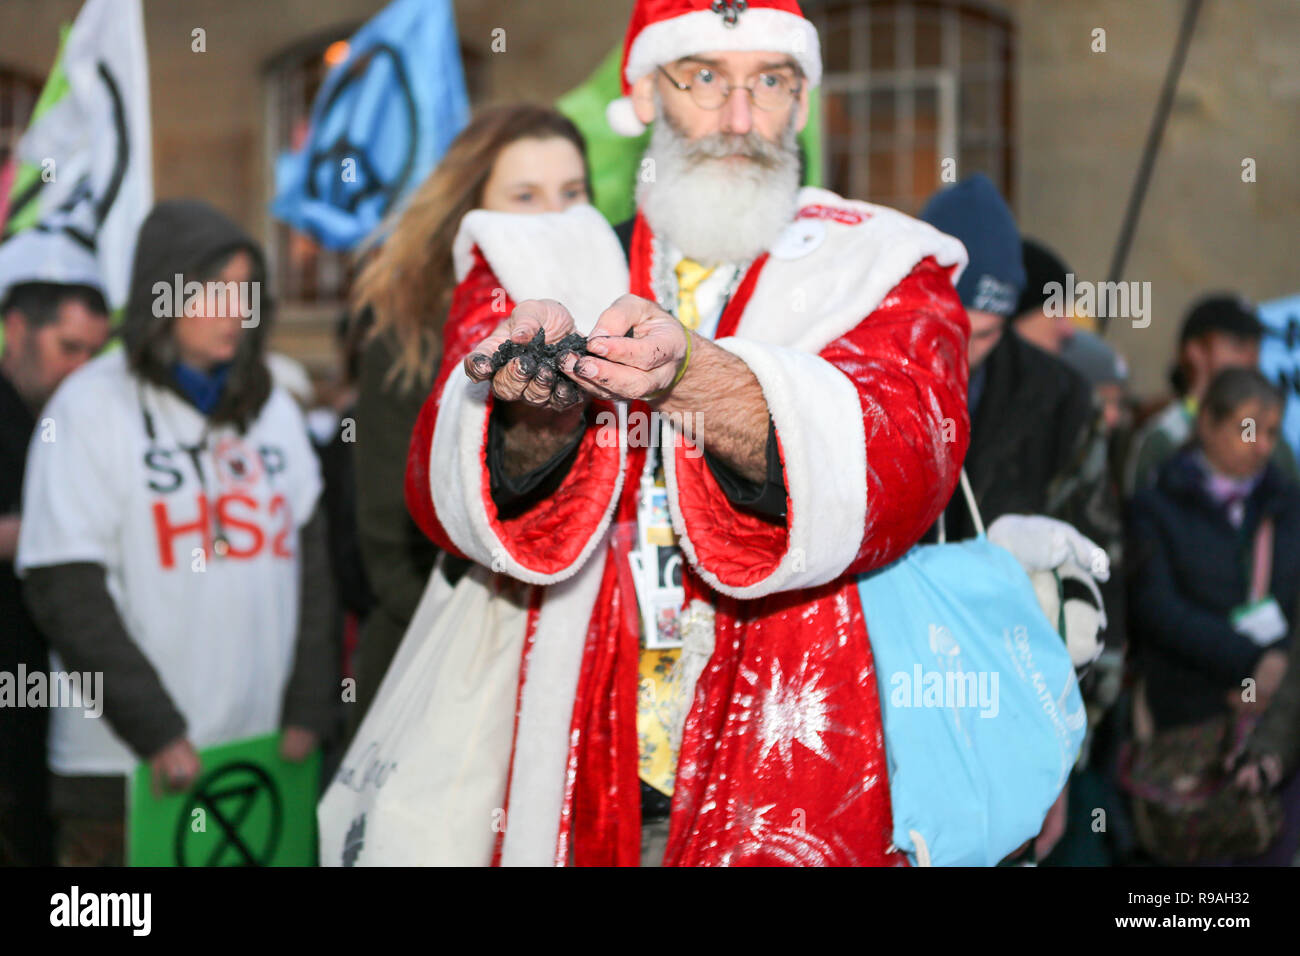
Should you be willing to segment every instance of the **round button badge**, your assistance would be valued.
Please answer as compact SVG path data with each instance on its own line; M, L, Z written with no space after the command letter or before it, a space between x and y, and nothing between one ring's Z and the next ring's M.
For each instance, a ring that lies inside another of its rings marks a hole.
M770 255L775 258L789 260L801 258L816 250L826 239L826 224L818 219L805 218L795 220L784 229L770 249Z

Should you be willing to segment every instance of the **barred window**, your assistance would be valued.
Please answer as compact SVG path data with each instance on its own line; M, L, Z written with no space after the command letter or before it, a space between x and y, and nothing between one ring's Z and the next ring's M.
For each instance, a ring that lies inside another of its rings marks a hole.
M1013 24L1008 16L989 4L947 0L807 0L804 11L816 24L822 39L825 75L822 83L823 179L827 187L848 197L864 199L916 214L929 196L940 187L978 171L986 173L1010 201L1013 182L1012 128ZM953 175L942 179L947 159Z
M312 41L281 56L270 68L268 96L268 143L270 166L268 190L272 196L275 189L274 162L282 153L299 149L306 140L313 102L331 67L347 56L346 34ZM341 306L346 299L353 276L348 254L325 249L310 236L272 218L267 249L278 298L287 305Z

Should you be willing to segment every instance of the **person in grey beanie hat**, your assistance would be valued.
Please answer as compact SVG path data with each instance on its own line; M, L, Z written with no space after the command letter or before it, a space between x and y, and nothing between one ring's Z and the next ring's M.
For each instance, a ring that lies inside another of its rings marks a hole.
M1120 425L1125 413L1124 401L1129 372L1126 360L1098 336L1084 330L1077 330L1064 342L1059 358L1080 374L1092 387L1095 403L1100 406L1106 430L1111 432Z
M1076 370L1094 387L1105 384L1122 384L1128 380L1128 367L1125 359L1098 336L1083 330L1075 331L1065 342L1060 354L1061 360Z
M51 708L47 760L57 862L61 865L123 865L128 856L127 782L144 763L156 792L185 790L200 776L204 748L277 732L281 757L303 762L339 722L336 668L331 648L333 594L318 464L296 403L272 382L263 359L271 315L260 287L267 274L261 248L241 227L204 201L159 201L140 226L121 332L123 347L99 356L65 379L41 412L57 429L57 441L32 441L28 450L16 566L28 610L62 670L96 675L83 709Z

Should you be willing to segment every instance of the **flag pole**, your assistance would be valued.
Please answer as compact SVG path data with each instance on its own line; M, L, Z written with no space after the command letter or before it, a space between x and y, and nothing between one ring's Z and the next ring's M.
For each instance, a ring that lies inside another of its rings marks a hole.
M1119 282L1124 269L1158 151L1199 12L1203 0L1186 0L1178 37L1168 66L1163 88L1155 112L1127 206L1108 276L1108 282ZM1099 332L1103 337L1109 323L1109 315L1100 316Z

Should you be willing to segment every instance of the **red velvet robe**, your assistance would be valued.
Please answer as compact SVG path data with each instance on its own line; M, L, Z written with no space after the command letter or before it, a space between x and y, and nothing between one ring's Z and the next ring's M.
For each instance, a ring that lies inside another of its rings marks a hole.
M678 765L665 865L904 865L904 857L890 846L890 800L876 677L854 576L896 560L931 526L955 487L968 442L966 343L970 325L952 285L965 254L951 239L892 211L805 189L795 224L815 251L764 255L753 264L722 315L715 339L747 362L760 381L776 426L789 495L786 525L776 525L731 505L702 458L678 435L669 458L672 514L688 562L687 589L715 608L715 650L696 687ZM645 449L623 447L590 424L567 476L554 494L518 518L500 519L492 502L483 452L492 399L481 388L454 411L441 408L449 388L467 389L461 362L544 277L521 274L518 218L474 212L477 231L463 228L459 252L460 281L445 330L443 363L413 436L407 478L408 505L420 526L440 546L536 584L520 679L515 742L506 789L517 804L555 788L560 817L553 830L534 826L551 863L637 865L641 838L636 725L638 615L627 558ZM575 637L585 628L562 780L553 766L523 793L515 776L535 744L519 736L538 615L551 586L593 561L602 569L597 596L587 617L570 621ZM638 216L631 249L630 292L649 298L653 236ZM812 302L792 310L786 300L805 274ZM434 444L438 429L457 429L456 446ZM478 454L478 487L462 487ZM600 264L581 260L567 267L582 273ZM464 449L454 463L444 450Z

